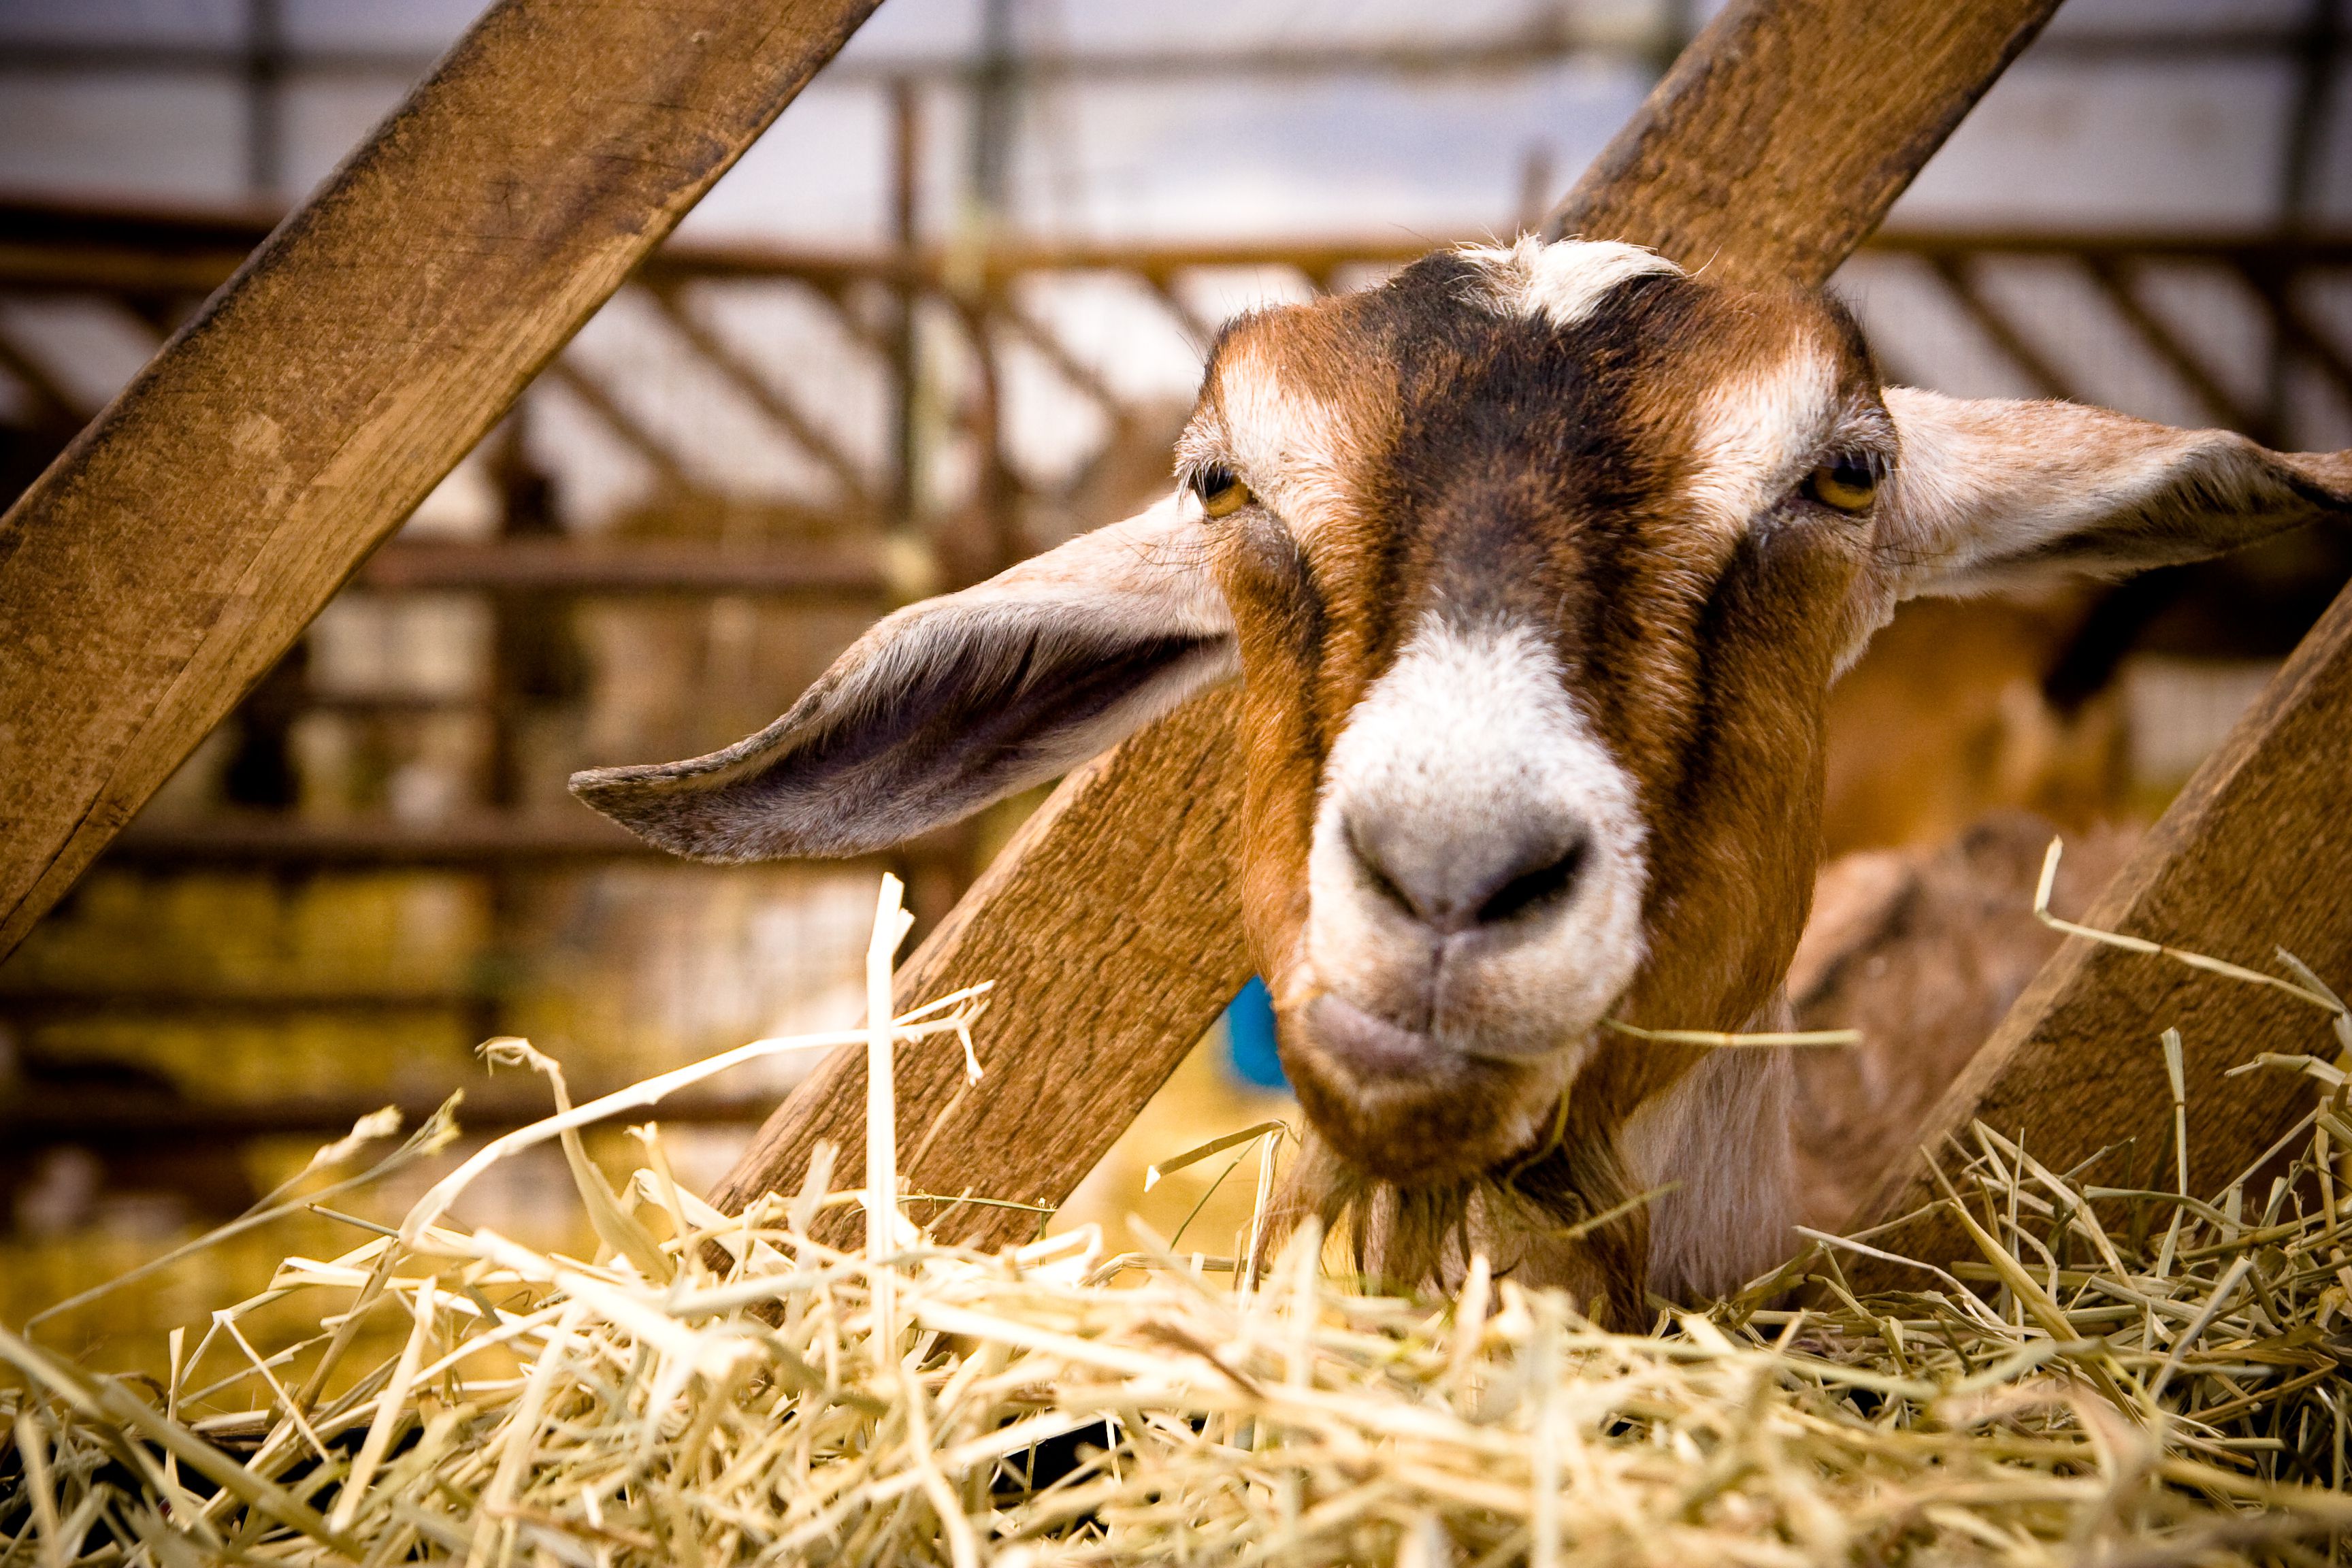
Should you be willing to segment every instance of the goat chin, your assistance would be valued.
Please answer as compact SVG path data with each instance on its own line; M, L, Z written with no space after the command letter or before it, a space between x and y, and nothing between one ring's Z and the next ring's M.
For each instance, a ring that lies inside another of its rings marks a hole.
M1621 1129L1578 1125L1573 1110L1556 1145L1522 1163L1464 1179L1400 1186L1369 1178L1313 1133L1286 1176L1265 1245L1276 1248L1310 1215L1345 1240L1360 1270L1390 1288L1457 1287L1474 1252L1524 1285L1564 1287L1591 1319L1605 1326L1630 1327L1647 1321L1650 1291L1686 1300L1727 1293L1784 1259L1789 1248L1795 1183L1790 1136L1793 1073L1786 1051L1742 1048L1715 1052ZM1751 1027L1785 1027L1786 1004L1777 1001Z
M1564 1288L1589 1318L1604 1327L1628 1328L1647 1321L1643 1306L1649 1222L1642 1205L1626 1203L1634 1191L1613 1139L1599 1132L1565 1138L1550 1153L1518 1167L1439 1184L1400 1186L1370 1178L1340 1157L1309 1129L1302 1152L1286 1173L1263 1245L1268 1257L1310 1219L1343 1240L1359 1270L1377 1288L1409 1290L1433 1285L1450 1293L1460 1287L1473 1254L1485 1254L1496 1273L1528 1285Z

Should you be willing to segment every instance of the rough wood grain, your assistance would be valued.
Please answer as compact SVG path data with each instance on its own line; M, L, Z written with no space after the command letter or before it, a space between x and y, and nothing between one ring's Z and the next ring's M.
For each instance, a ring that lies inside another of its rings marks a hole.
M1206 698L1072 779L900 973L901 1006L984 978L999 984L982 1047L993 1070L963 1097L927 1152L920 1142L961 1083L950 1061L904 1058L898 1121L911 1184L1059 1204L1164 1080L1246 975L1228 882L1237 769L1222 756L1229 700ZM2055 0L1745 0L1711 24L1554 216L1556 230L1654 244L1686 263L1742 279L1822 281L1876 224L1910 177L2055 8ZM834 1057L782 1104L726 1183L725 1203L797 1185L818 1137L842 1145L843 1171L860 1168L863 1047ZM1035 1216L976 1207L950 1222L950 1233L987 1246L1025 1235Z
M1727 7L1696 39L1549 219L1548 233L1643 243L1707 276L1748 284L1823 280L1856 248L1943 141L2057 7L2041 0L1938 5L1910 0L1763 0Z
M2334 1055L2326 1015L2276 992L2194 972L2174 962L2069 937L1931 1114L1924 1140L1933 1148L1979 1118L2006 1135L2023 1130L2027 1150L2051 1169L2063 1170L2110 1144L2137 1137L2136 1170L2167 1190L2173 1186L2171 1097L2158 1037L2173 1026L2184 1036L2191 1194L2208 1198L2275 1138L2309 1097L2274 1074L2223 1075L2263 1050ZM2341 993L2352 984L2352 596L2338 599L2087 911L2058 909L2067 918L2197 951L2277 974L2273 950L2284 946ZM1909 1256L1947 1258L1970 1251L1958 1225L1939 1213L1875 1241ZM1916 1157L1893 1169L1863 1215L1906 1214L1934 1197L1932 1177ZM1917 1272L1852 1258L1869 1283L1916 1288ZM2123 1185L2125 1163L2114 1155L2094 1180Z
M278 656L371 550L488 429L518 392L793 97L871 10L875 1L500 0L312 200L295 212L0 521L0 955L5 953Z

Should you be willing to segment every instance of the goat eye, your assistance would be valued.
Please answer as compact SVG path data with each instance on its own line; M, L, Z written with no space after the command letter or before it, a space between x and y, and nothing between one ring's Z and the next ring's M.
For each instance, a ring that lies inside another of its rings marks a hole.
M1834 510L1853 513L1866 510L1874 501L1879 479L1870 459L1859 455L1841 455L1816 468L1802 486L1807 496Z
M1205 512L1211 519L1221 519L1231 515L1248 504L1254 499L1251 490L1231 469L1221 465L1212 465L1197 470L1192 479L1192 489L1201 500Z

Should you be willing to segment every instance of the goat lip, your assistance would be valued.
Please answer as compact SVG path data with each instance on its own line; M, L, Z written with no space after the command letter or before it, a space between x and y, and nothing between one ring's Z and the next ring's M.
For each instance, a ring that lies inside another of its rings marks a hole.
M1440 1033L1405 1027L1333 992L1323 992L1308 1004L1304 1022L1322 1053L1360 1077L1426 1079L1433 1070L1475 1061L1508 1067L1528 1065L1560 1053L1562 1038L1557 1031L1512 1034L1493 1033L1458 1041Z
M1562 1086L1559 1073L1551 1062L1488 1060L1471 1056L1438 1037L1397 1026L1344 996L1327 992L1314 996L1288 1019L1297 1026L1284 1036L1284 1057L1301 1105L1320 1136L1345 1163L1381 1181L1400 1184L1454 1182L1494 1166L1532 1142Z
M1453 1054L1431 1035L1404 1028L1366 1010L1335 993L1325 992L1307 1005L1305 1020L1318 1049L1359 1077L1420 1079Z

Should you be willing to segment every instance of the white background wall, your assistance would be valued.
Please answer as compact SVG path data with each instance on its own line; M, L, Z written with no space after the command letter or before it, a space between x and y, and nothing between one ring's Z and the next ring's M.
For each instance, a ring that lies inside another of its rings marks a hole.
M1025 228L1106 237L1318 233L1457 235L1510 223L1530 152L1548 155L1562 189L1646 89L1647 68L1619 54L1446 78L1360 74L1312 82L1242 74L1060 86L1032 96L1023 119L1014 181L1016 218ZM2145 27L2211 33L2299 24L2312 0L2070 0L2039 47L1997 88L1897 209L1899 221L2121 226L2261 223L2276 213L2281 142L2294 88L2289 62L2223 47L2137 61L2068 55L2066 42ZM240 46L249 0L0 0L0 187L196 199L246 194L243 87L229 72L108 67L92 58L58 71L56 49L120 44L218 57ZM887 115L872 75L894 63L950 60L977 47L981 0L887 0L847 50L694 216L691 230L875 238L884 220ZM1638 37L1658 22L1652 0L1018 0L1017 34L1028 49L1118 53L1476 41L1511 35L1555 17L1589 33ZM400 98L409 72L452 39L476 9L467 0L279 0L282 36L297 62L285 88L283 196L307 189ZM964 159L961 95L942 89L931 101L930 221L949 222ZM2352 214L2352 159L2324 156L2316 213ZM2352 132L2339 95L2323 141L2334 154Z

